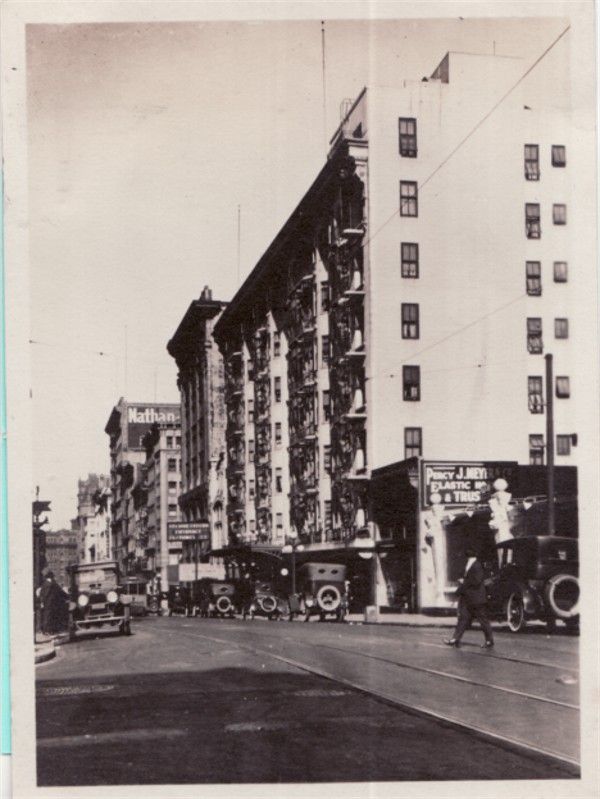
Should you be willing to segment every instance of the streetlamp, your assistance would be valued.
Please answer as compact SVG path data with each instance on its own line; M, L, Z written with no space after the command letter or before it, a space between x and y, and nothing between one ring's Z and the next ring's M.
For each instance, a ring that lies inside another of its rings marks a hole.
M373 619L376 619L378 615L377 594L377 560L375 556L375 541L371 538L360 540L361 549L358 550L358 556L364 560L372 562L371 573L371 590L373 605L371 610L367 609L365 615L372 615Z

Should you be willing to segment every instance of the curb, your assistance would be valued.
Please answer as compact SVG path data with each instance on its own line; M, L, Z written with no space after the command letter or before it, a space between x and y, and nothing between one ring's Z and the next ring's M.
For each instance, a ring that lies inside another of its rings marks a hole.
M56 651L53 642L51 646L45 646L42 650L42 648L35 652L35 665L48 661L52 659L56 656Z

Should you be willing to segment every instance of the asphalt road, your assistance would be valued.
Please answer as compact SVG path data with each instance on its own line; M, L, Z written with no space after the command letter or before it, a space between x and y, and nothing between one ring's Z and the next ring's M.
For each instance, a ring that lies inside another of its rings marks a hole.
M442 645L443 630L380 626L176 618L145 619L134 624L132 637L115 636L84 639L61 647L56 659L37 667L38 784L48 785L142 784L566 778L578 776L578 639L566 636L497 634L495 651L480 651L480 631L468 632L466 645L458 651Z

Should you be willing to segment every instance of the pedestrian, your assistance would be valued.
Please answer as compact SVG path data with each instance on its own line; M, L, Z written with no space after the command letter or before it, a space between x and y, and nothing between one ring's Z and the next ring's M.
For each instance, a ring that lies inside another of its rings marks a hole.
M478 621L486 638L482 648L492 648L494 644L492 628L487 618L486 607L486 594L484 582L484 572L483 567L479 561L475 550L470 548L466 550L467 560L464 575L459 581L459 585L456 594L458 598L458 618L453 637L443 642L450 646L459 647L463 634L470 626L474 618Z
M47 635L54 635L66 629L65 621L68 617L66 610L68 596L56 582L53 573L50 571L46 573L40 592L40 600L42 612L41 624L43 633Z

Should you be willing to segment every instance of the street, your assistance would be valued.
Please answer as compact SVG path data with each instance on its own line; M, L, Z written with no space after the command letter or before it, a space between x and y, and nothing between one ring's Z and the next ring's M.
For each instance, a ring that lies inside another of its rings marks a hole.
M494 651L482 651L480 630L468 632L460 651L443 645L444 630L383 625L283 622L149 617L133 624L133 635L81 639L61 647L57 658L37 668L38 784L43 785L123 784L566 778L578 776L579 742L578 638L533 631L517 636L498 631Z

